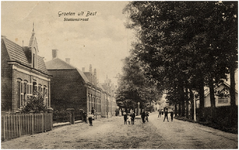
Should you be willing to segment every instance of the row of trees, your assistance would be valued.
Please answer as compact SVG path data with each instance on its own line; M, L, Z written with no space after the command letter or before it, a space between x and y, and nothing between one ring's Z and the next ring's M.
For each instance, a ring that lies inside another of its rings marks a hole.
M204 107L204 87L208 86L210 90L211 110L212 119L214 118L215 98L214 86L219 84L222 80L227 78L226 74L230 74L230 90L231 106L235 108L235 71L237 68L237 44L238 30L237 26L238 22L237 18L238 14L238 2L223 2L207 1L190 2L176 1L172 2L156 1L132 1L125 7L124 12L128 15L129 19L126 27L135 30L137 34L137 40L133 45L130 58L126 59L135 61L141 70L140 74L143 74L146 79L156 85L157 89L161 89L167 90L168 94L167 99L180 106L178 112L183 116L188 116L186 109L190 100L193 101L193 90L199 92L200 102L200 118L204 117L203 111ZM121 86L129 84L121 81ZM148 85L139 83L147 89ZM127 91L129 89L123 88Z
M151 106L152 101L156 99L159 95L160 93L155 85L155 83L151 81L145 76L144 71L141 64L132 56L129 56L123 60L124 62L123 73L124 74L120 75L119 82L119 86L116 92L116 98L118 106L122 108L129 109L133 109L133 110L138 107L138 102L140 105L139 107L144 109Z

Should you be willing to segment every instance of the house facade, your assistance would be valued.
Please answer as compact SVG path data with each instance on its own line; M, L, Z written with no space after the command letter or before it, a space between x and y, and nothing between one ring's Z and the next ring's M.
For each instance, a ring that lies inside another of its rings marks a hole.
M96 69L94 69L94 74L92 71L92 65L90 65L89 70L89 72L85 72L85 71L84 67L82 70L84 73L89 82L87 90L87 112L90 113L91 113L92 110L94 110L95 115L100 116L101 116L101 90L99 86L98 85L98 81L97 76Z
M46 68L45 63L42 57L38 55L39 51L37 41L34 30L33 31L28 46L21 46L8 39L4 36L1 37L1 83L1 108L2 112L9 112L13 113L20 112L27 105L28 96L32 96L34 91L38 92L42 94L44 98L44 103L50 111L51 109L51 102L50 85L51 77Z
M215 107L228 106L232 105L231 104L230 100L231 101L229 89L230 85L227 84L227 83L223 83L221 84L216 88L215 89ZM209 91L205 94L204 107L211 107L210 97L210 93ZM238 105L238 94L236 89L235 96L235 104Z
M51 94L52 100L52 105L53 109L58 110L65 110L68 108L73 108L76 110L82 109L86 112L89 112L89 109L87 101L88 99L87 93L91 90L90 87L90 83L89 81L82 71L73 66L68 62L64 61L59 58L57 58L57 50L52 50L53 58L53 59L45 63L48 71L52 76L51 86L52 88Z
M114 95L111 88L105 84L102 85L98 83L97 74L96 69L92 70L92 66L89 67L89 71L85 71L85 67L80 70L70 64L70 59L68 58L64 61L57 57L57 50L52 50L52 60L46 62L46 66L49 73L52 75L51 84L52 89L51 94L52 102L52 106L54 110L65 110L68 108L74 108L75 112L81 109L90 114L93 109L95 114L96 118L101 117L107 117L111 116L115 114L114 112L116 108L115 96Z

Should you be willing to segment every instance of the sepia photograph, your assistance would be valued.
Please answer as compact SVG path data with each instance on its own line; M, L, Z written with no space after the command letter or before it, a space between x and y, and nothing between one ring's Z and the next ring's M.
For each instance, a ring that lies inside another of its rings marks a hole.
M238 1L1 1L1 149L238 149Z

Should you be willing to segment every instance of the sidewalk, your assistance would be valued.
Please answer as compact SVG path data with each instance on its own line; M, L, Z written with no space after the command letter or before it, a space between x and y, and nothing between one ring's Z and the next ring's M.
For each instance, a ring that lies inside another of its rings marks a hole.
M67 125L71 125L70 122L60 122L58 123L53 123L53 128L59 127ZM97 117L99 118L93 120L93 123L95 121L99 121L103 119L110 119L116 117L122 117L120 116L112 116L108 118L100 117L101 118ZM76 120L74 124L81 123L85 123L81 120L77 120L77 122Z

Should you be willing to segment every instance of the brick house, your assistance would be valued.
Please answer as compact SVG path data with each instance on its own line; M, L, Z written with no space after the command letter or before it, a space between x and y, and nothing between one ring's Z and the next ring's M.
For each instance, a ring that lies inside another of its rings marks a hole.
M44 98L44 102L48 109L51 109L50 86L50 79L51 77L48 72L45 65L43 58L38 55L39 51L35 34L33 29L33 31L29 42L29 46L21 46L11 41L4 36L1 37L1 82L2 80L1 87L1 106L2 112L10 112L14 113L17 112L21 112L22 108L27 104L27 97L32 95L33 91L37 91L43 94Z
M82 71L75 67L70 64L70 59L68 58L64 61L57 57L57 50L52 50L52 60L51 60L45 63L49 72L53 77L52 78L51 84L52 90L51 95L52 93L52 105L53 109L60 110L65 110L68 108L74 108L76 112L80 110L78 109L82 109L86 112L90 113L92 108L93 107L96 112L97 115L100 115L100 108L101 98L100 100L101 95L100 88L97 87L97 80L95 76L90 72L92 71L86 72Z
M96 69L94 69L94 75L92 72L92 67L90 64L89 71L90 72L85 72L85 71L84 67L82 70L89 81L87 92L87 98L88 96L87 100L88 106L87 104L87 108L89 114L92 109L92 107L95 111L95 115L100 116L101 116L101 88L99 87L96 71Z

